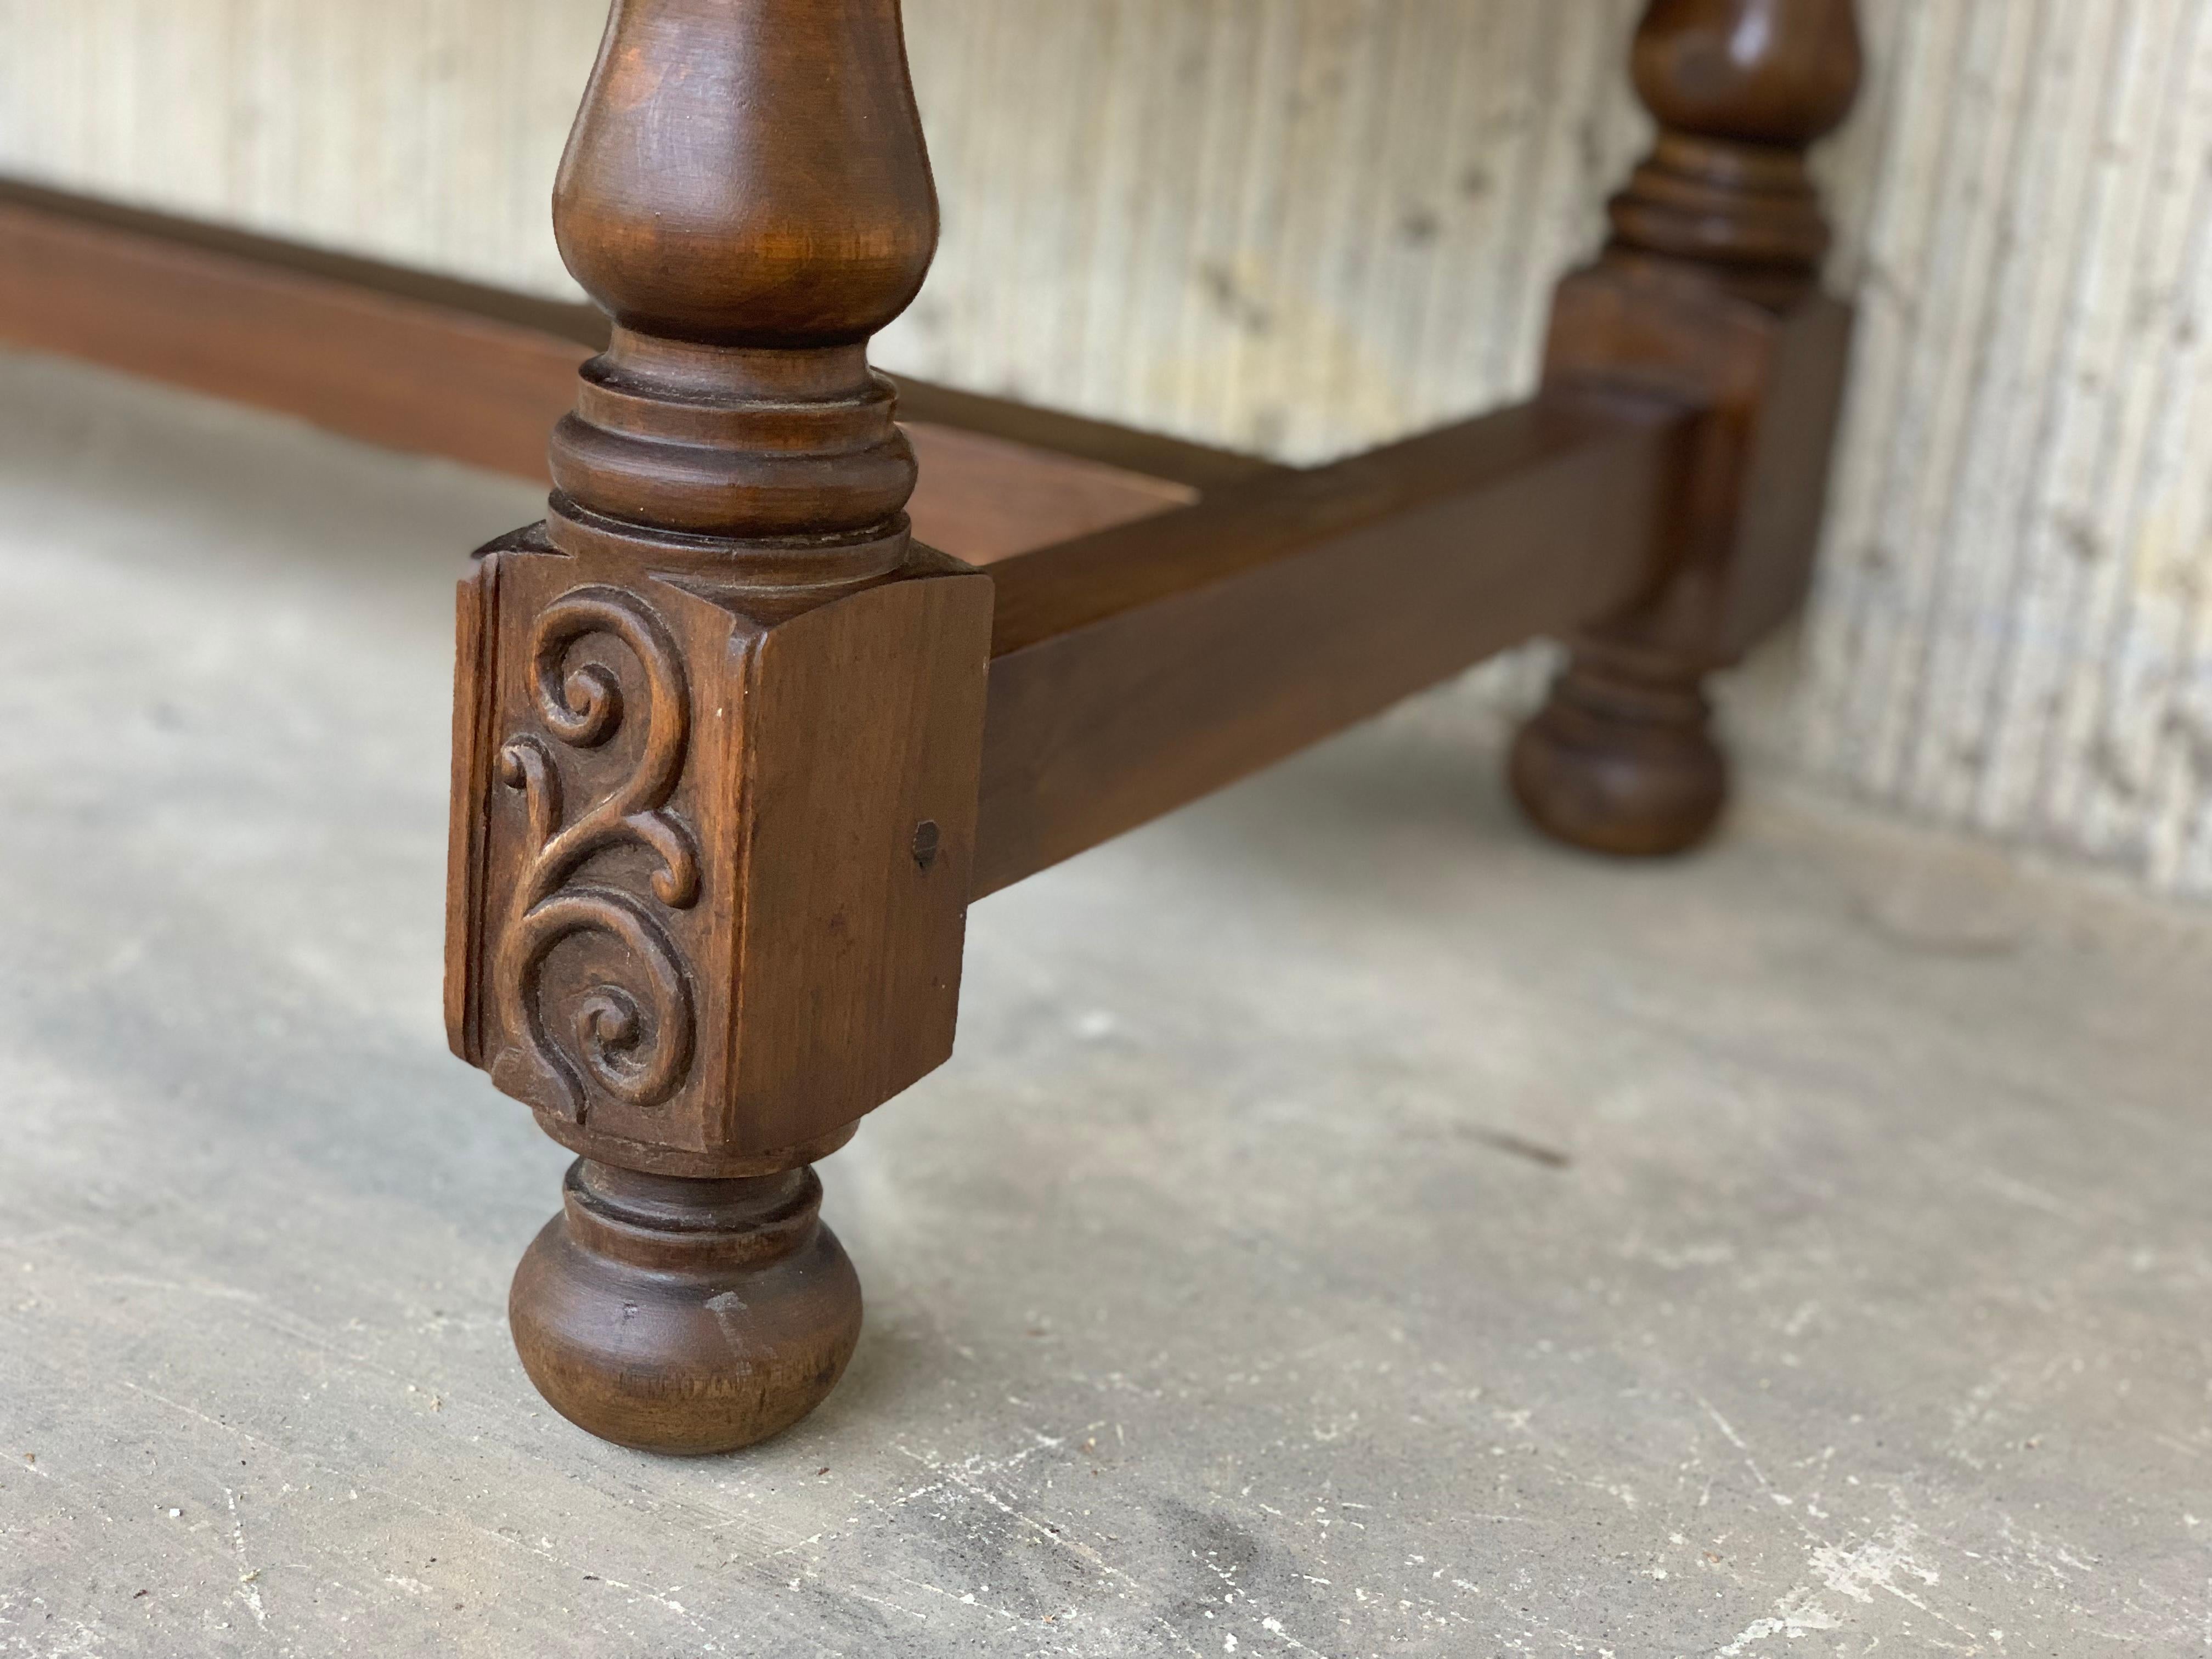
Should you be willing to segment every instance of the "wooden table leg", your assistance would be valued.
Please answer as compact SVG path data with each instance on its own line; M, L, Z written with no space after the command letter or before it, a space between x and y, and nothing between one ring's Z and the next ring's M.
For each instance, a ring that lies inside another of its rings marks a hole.
M858 1279L817 1213L821 1188L808 1165L951 1051L971 866L993 589L988 578L910 541L905 509L916 468L865 343L913 299L933 252L937 214L894 0L618 0L556 190L555 225L568 268L615 319L610 349L581 369L576 408L555 430L549 519L487 549L461 592L447 1001L453 1044L579 1156L559 1214L532 1248L514 1283L511 1323L526 1370L555 1407L597 1435L651 1449L703 1453L746 1444L796 1421L834 1386L860 1330Z
M1712 735L1701 682L1780 621L1802 598L1809 577L1848 346L1849 312L1818 290L1818 267L1830 237L1804 163L1808 147L1842 122L1856 96L1862 61L1852 0L1651 0L1634 41L1634 82L1661 127L1655 150L1610 206L1613 236L1596 265L1568 276L1558 293L1547 349L1547 384L1618 386L1673 393L1709 407L1677 526L1679 545L1667 580L1633 609L1570 641L1570 659L1544 708L1521 732L1511 758L1511 783L1531 818L1555 837L1621 855L1671 854L1699 842L1715 825L1726 798L1726 762Z

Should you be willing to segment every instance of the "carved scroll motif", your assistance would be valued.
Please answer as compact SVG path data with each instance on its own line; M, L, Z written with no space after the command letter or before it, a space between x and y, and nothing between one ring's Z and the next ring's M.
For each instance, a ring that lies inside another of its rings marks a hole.
M690 830L666 808L682 774L690 713L683 663L659 618L635 598L614 587L586 586L567 592L539 615L528 655L532 706L550 739L531 732L511 737L500 751L501 779L526 799L531 860L517 885L496 959L497 988L537 1073L551 1087L516 1090L580 1122L586 1114L587 1079L624 1103L646 1108L665 1100L684 1079L692 1057L694 1015L690 979L652 902L585 871L596 855L629 842L644 846L658 862L648 884L658 906L671 911L690 908L699 897L699 859ZM572 646L600 633L624 644L643 672L643 740L635 764L623 781L566 822L561 749L592 750L611 740L631 714L617 672L599 662L567 666ZM562 941L592 933L617 946L594 959L599 979L560 1017L545 1005L548 957Z

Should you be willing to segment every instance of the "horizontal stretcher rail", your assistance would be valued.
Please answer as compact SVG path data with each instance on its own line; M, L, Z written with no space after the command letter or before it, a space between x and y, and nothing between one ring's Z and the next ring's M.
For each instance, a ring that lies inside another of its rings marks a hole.
M996 608L974 894L985 895L1253 772L1500 649L1620 610L1650 584L1665 564L1692 411L1676 403L1558 394L1307 471L969 392L905 381L900 410L910 418L1203 491L1199 501L993 562ZM355 436L541 477L544 433L573 399L576 365L605 341L605 319L592 307L544 301L0 179L0 340L71 355L300 416Z
M349 436L543 480L547 431L574 403L577 366L608 344L608 319L592 305L549 300L0 178L0 342L76 357L306 419ZM901 419L962 430L1206 489L1285 471L1265 459L899 376Z
M1663 571L1695 411L1668 401L1554 395L1310 471L1277 475L1213 494L1195 506L1008 559L990 567L998 591L973 894L981 897L1251 773L1508 647L1622 610Z

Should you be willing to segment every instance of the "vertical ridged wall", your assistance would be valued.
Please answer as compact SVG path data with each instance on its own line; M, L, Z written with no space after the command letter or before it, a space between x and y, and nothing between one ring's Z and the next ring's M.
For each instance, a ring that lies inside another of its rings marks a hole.
M1808 764L1832 781L1921 814L2098 855L2170 888L2212 892L2212 384L2201 337L2212 291L2212 0L1864 0L1875 70L1859 118L1823 159L1842 233L1832 275L1863 307L1857 366L1798 715ZM891 367L1304 460L1338 453L1517 395L1531 381L1549 282L1595 241L1599 200L1644 140L1621 70L1635 0L908 0L909 38L945 206L945 246L925 295L878 352ZM599 33L598 0L1 0L0 170L519 286L568 294L545 223L550 174Z
M2212 892L2212 380L2203 337L2212 307L2212 7L2204 0L1942 0L1902 8L1882 100L1863 260L1851 271L1863 313L1852 404L1811 635L1814 669L1802 700L1812 763L1869 794L1922 814L2089 853L2177 890Z

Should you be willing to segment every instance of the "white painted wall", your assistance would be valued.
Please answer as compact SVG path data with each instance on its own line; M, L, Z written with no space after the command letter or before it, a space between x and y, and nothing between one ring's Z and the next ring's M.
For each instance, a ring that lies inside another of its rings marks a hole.
M1859 117L1822 159L1842 233L1831 276L1863 305L1858 364L1796 720L1804 763L1824 778L1917 813L2107 860L2166 890L2212 893L2212 0L1863 0L1875 70ZM1320 458L1483 407L1529 385L1550 280L1595 243L1598 201L1644 141L1620 68L1637 0L909 0L909 39L945 203L945 244L925 295L878 350L888 366L1295 459ZM0 170L549 293L570 293L545 225L550 178L600 27L596 0L0 0Z

